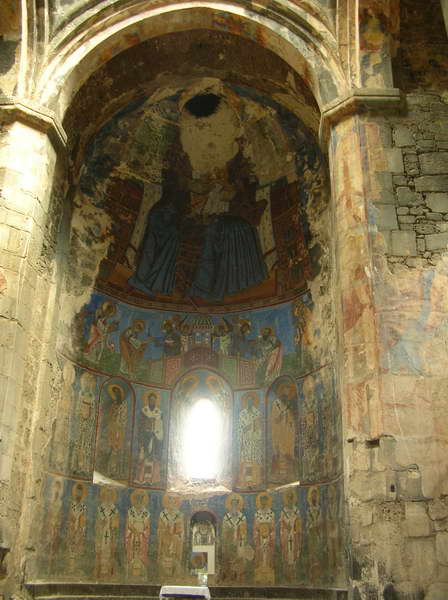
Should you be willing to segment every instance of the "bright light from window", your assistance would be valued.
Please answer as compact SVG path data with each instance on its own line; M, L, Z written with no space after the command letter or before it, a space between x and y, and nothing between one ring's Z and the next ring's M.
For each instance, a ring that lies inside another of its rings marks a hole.
M202 398L195 402L187 416L184 428L183 439L184 473L188 478L199 479L215 479L219 471L219 449L221 445L221 423L219 412L210 399Z

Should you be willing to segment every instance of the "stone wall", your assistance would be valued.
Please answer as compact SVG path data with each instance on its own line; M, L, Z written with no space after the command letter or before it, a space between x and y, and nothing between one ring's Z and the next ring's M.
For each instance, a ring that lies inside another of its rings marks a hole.
M386 176L388 180L388 193L376 205L378 212L376 219L378 228L384 235L390 264L404 264L412 268L417 267L436 266L448 244L448 157L448 128L447 124L448 104L437 94L420 94L407 94L405 114L390 121L392 139L387 131L390 152L394 157L394 169L391 174Z
M447 280L446 230L447 198L446 123L447 105L439 95L419 93L406 96L406 109L399 115L381 116L375 113L361 120L359 129L365 166L364 182L369 216L369 233L373 259L373 322L378 323L378 337L370 358L370 369L378 359L376 381L371 379L367 391L367 404L362 408L364 385L358 377L345 420L348 505L351 533L351 576L354 580L355 598L378 598L381 589L385 597L443 599L447 593L446 557L444 548L446 527L446 469L447 425L444 394L448 364L445 351L448 335L446 284ZM368 408L376 398L376 389L381 400L374 411Z

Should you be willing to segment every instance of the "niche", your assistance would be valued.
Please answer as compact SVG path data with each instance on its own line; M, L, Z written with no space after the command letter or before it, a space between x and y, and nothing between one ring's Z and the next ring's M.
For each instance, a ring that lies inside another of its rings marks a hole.
M214 515L207 511L195 512L191 518L190 525L191 547L191 569L192 573L197 575L202 574L215 575L215 556L216 534L216 519Z

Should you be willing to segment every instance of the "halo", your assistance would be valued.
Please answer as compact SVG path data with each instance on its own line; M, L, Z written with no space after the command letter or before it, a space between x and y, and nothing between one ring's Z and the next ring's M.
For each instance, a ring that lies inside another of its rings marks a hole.
M178 387L180 389L185 389L185 384L188 382L192 382L192 383L189 387L188 391L191 393L196 389L199 383L199 377L196 375L187 375L179 382Z
M222 386L221 378L219 376L215 375L208 375L206 379L206 384L210 390L211 390L215 392L220 390Z
M320 489L317 487L314 486L310 488L307 493L307 498L308 504L312 505L311 504L312 500L311 498L313 490L316 490L317 492L317 498L318 504L320 501Z
M135 506L137 499L140 495L144 497L144 504L148 504L148 496L147 492L139 489L137 489L132 492L130 496L130 500L132 505Z
M296 489L292 488L283 491L282 494L283 503L286 504L288 497L292 496L293 504L297 504L297 494Z
M239 319L240 325L242 327L244 325L248 326L249 330L251 330L251 322L249 320L245 319Z
M269 330L270 335L275 335L275 331L273 327L271 326L262 326L260 329L261 333L262 332L267 329L268 330Z
M117 311L117 307L115 303L110 301L106 301L102 303L101 307L104 312L110 307L113 308L112 316L114 316L115 315Z
M268 504L267 508L272 508L272 498L269 493L265 492L262 492L258 494L256 498L256 505L257 509L261 509L261 498L263 497L267 497L268 499Z
M117 491L115 488L104 486L106 487L101 487L100 492L100 498L101 500L106 502L108 501L112 502L116 502L117 500Z
M147 405L149 402L149 396L153 394L157 397L156 398L155 403L157 407L160 407L160 392L157 390L152 389L148 389L143 392L142 398L143 404Z
M75 490L81 488L82 490L81 501L84 500L87 494L87 489L85 485L79 482L75 482L72 487L71 492L72 497L74 498L75 494Z
M244 500L242 496L236 493L232 493L227 496L227 497L225 501L225 505L226 509L230 512L232 508L232 500L237 498L238 502L238 510L242 510L244 506Z
M119 384L114 383L107 385L108 392L110 397L116 400L115 392L119 390L120 396L121 396L120 400L123 401L124 399L125 393L123 389Z
M288 380L282 380L277 384L276 388L276 392L277 394L281 394L283 389L287 389L287 396L289 400L293 399L297 394L295 385L292 381Z
M255 392L249 391L251 392L247 392L242 396L241 401L242 407L244 404L244 408L246 408L248 399L251 397L253 398L253 402L254 406L258 408L260 400L259 395Z
M137 327L138 325L139 330L142 331L145 329L146 325L145 321L142 319L135 319L134 321L133 319L132 325L133 327Z
M163 332L169 324L172 325L172 321L171 319L167 319L163 321L160 327Z
M180 496L173 494L167 493L163 495L162 504L164 508L168 508L170 499L174 498L176 501L174 505L174 508L178 509L181 505L182 499Z

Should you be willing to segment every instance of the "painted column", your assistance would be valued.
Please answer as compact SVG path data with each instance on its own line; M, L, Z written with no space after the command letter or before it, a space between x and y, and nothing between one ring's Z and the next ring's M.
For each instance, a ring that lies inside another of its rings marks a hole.
M46 243L54 236L49 210L58 151L63 155L63 139L51 119L23 106L9 104L0 107L0 359L0 480L6 490L8 485L14 498L16 519L12 519L6 507L8 517L2 527L3 544L13 544L12 528L16 527L20 508L17 501L24 489L26 473L32 459L30 446L34 401L39 384L41 358L46 341L48 310L51 300L52 275L45 266Z

